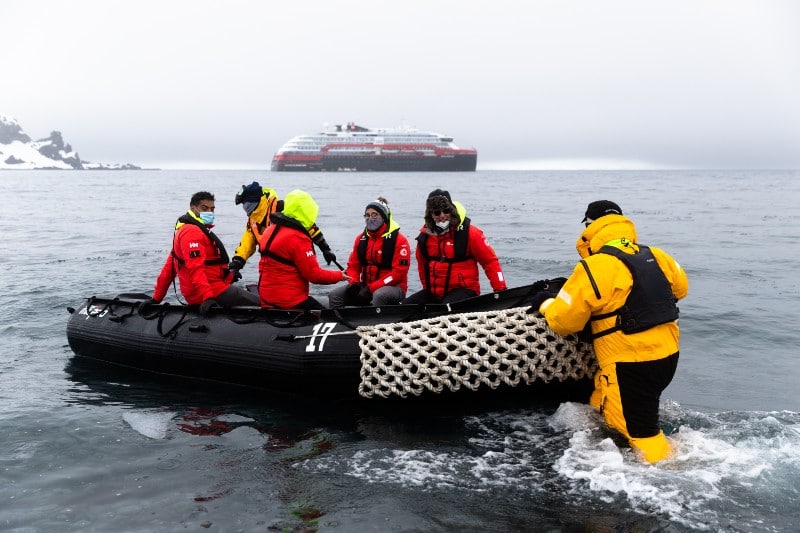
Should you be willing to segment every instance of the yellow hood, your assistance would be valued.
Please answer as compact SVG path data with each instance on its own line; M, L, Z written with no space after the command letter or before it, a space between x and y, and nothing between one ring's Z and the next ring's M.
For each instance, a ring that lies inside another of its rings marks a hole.
M313 199L309 193L301 190L294 190L285 195L283 214L297 221L308 231L315 224L319 209L318 205Z
M632 221L623 215L607 215L598 219L589 225L581 234L576 243L576 248L580 256L584 258L597 252L602 246L611 241L624 238L634 243L637 243L637 235L635 226Z

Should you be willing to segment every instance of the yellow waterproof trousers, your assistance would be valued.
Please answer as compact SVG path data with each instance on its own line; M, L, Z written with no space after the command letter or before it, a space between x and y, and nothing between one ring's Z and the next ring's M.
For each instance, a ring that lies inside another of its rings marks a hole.
M624 363L612 364L597 371L594 378L595 388L590 398L590 405L600 410L608 426L622 434L643 459L652 463L668 458L672 455L672 447L663 432L658 427L658 404L661 392L671 380L677 361L677 354L661 360L639 363ZM618 366L621 366L622 384L618 373Z

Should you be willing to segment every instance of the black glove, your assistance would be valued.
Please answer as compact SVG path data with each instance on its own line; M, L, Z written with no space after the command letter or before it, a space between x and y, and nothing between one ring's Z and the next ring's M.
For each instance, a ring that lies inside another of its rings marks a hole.
M228 266L229 270L233 271L236 270L240 270L244 267L246 262L243 258L238 256L234 256L230 262Z
M358 295L361 287L361 283L352 283L347 286L345 293L345 305L359 305L358 300Z
M153 298L146 299L143 303L144 306L160 304L161 303L160 301Z
M372 294L367 285L365 283L359 290L357 296L360 305L369 305L372 300Z
M210 311L211 307L217 305L217 301L213 298L209 298L202 302L199 307L199 312L201 316L206 317L208 316Z
M231 283L234 283L243 278L239 270L245 266L245 260L238 256L234 256L228 265L228 269L232 276Z
M331 263L336 261L336 257L324 237L319 233L315 239L313 239L315 243L322 252L327 265L330 265Z
M556 298L557 292L549 290L544 290L546 291L541 291L532 297L531 302L531 306L525 311L529 314L531 314L539 312L539 308L543 302L550 298Z

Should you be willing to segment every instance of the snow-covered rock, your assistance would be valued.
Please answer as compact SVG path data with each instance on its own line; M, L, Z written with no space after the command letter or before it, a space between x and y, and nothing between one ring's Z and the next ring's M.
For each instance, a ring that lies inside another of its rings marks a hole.
M0 169L99 169L106 170L137 169L141 168L131 164L107 164L82 161L79 155L69 144L64 142L61 132L53 130L49 137L33 141L22 129L17 121L13 118L0 115Z

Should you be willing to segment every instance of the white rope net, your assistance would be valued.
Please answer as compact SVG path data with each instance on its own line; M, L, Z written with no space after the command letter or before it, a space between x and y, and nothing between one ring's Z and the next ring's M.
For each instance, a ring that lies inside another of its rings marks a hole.
M358 327L361 364L359 394L365 397L416 396L425 391L439 393L446 389L457 392L462 386L475 391L483 385L493 389L502 384L513 386L540 381L579 379L593 374L597 366L591 344L581 341L574 335L562 337L551 330L541 315L526 313L526 307L505 310L456 314L405 323L394 323Z

